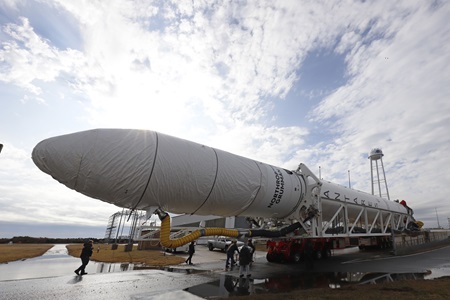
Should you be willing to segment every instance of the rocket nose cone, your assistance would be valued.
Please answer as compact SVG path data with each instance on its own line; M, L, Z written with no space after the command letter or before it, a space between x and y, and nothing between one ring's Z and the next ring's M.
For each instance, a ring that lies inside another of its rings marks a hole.
M157 142L156 133L151 131L124 129L95 129L49 138L39 143L33 150L32 159L38 168L66 186L87 196L120 206L132 208L139 202L146 190L154 162Z
M75 189L79 173L80 166L83 155L85 152L89 141L88 132L79 133L54 137L42 141L35 146L32 153L32 159L36 166L42 171L50 175L56 180L70 188Z
M48 174L51 172L46 163L47 151L46 152L47 144L47 139L43 141L39 142L35 147L32 152L32 159L36 166L42 171Z

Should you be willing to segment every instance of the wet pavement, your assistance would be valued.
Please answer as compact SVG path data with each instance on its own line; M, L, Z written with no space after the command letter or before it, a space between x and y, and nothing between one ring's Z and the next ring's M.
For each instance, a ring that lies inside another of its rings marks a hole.
M264 252L258 252L255 261L251 267L251 278L238 278L238 268L228 271L224 270L226 254L218 251L208 251L204 246L197 246L193 260L194 266L179 265L159 270L137 270L121 272L95 274L96 270L84 277L68 275L80 264L78 259L64 265L60 261L56 272L64 271L63 276L59 273L44 278L21 280L12 280L0 281L0 299L56 299L68 296L72 299L189 299L227 297L274 292L286 292L296 289L305 289L319 287L338 288L349 284L372 283L408 279L429 279L450 275L450 246L424 253L406 256L392 256L387 252L368 251L364 253L354 249L335 252L332 258L315 262L313 269L306 269L305 264L283 264L267 263ZM25 261L37 266L27 270L41 270L43 265L50 270L51 258L44 255L40 260L47 263L36 263L32 259ZM66 254L59 254L61 259L69 259ZM4 273L4 265L0 265L0 274ZM91 268L95 269L94 263Z

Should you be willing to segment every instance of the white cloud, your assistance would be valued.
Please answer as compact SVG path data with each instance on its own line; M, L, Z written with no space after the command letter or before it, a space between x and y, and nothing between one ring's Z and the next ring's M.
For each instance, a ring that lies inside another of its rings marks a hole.
M375 40L360 47L353 48L347 57L351 72L354 76L350 82L331 95L316 109L314 118L319 121L334 118L334 130L339 133L341 142L336 143L335 164L334 173L346 166L344 157L350 153L369 152L369 147L380 146L384 149L388 181L391 188L391 197L402 198L409 198L411 206L424 207L441 202L446 198L445 182L450 179L442 167L448 164L446 157L450 144L447 132L450 128L450 104L447 100L450 90L447 83L450 78L450 68L447 63L450 59L448 48L450 37L447 22L450 8L446 5L434 10L427 7L419 7L396 21L394 15L385 19L393 21L385 30L391 33L389 37ZM450 210L445 208L446 215L450 215ZM419 215L430 220L430 216Z
M24 1L25 0L5 0L0 3L0 8L4 8L17 9L19 5L23 5Z
M5 33L11 37L11 39L3 42L0 51L0 61L2 65L0 75L0 81L15 84L36 95L41 94L42 89L33 82L40 81L54 81L58 75L64 72L69 72L76 67L82 58L77 51L71 49L60 51L56 48L49 45L47 41L38 36L30 25L29 20L21 16L20 20L21 24L15 24L9 23L2 28Z

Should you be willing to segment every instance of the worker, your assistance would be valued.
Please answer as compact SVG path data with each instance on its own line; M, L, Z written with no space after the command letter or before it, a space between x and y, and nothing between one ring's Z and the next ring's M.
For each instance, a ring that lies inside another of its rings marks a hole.
M196 242L192 241L189 246L188 251L189 257L185 260L186 264L192 265L193 264L191 260L192 260L192 257L195 252L195 243Z
M88 273L84 271L87 265L88 264L93 251L93 240L89 240L89 242L87 243L85 243L80 256L82 263L82 264L79 268L74 271L77 275L84 275Z
M401 202L400 200L400 204L404 206L407 210L407 213L412 216L413 215L413 211L407 204L405 200L402 200Z
M252 259L252 251L250 247L248 246L248 242L245 242L243 247L241 248L239 256L239 276L242 277L244 276L244 272L247 277L250 277L249 270L249 264L251 263Z
M227 251L226 268L227 270L230 266L231 263L231 270L235 264L234 255L234 254L236 251L239 255L239 250L237 246L237 242L235 239L228 247Z

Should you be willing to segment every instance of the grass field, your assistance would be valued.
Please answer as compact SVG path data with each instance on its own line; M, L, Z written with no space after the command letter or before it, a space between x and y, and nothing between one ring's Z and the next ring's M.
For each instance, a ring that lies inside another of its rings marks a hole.
M124 251L125 246L120 244L116 250L112 250L110 245L94 245L93 255L91 256L91 260L100 262L129 263L140 263L152 266L161 266L176 265L184 262L184 258L165 253L158 250L137 250L137 246L134 246L133 251L127 252ZM71 244L66 246L70 255L78 258L84 245L80 244Z
M54 246L51 244L0 244L0 263L5 263L13 261L21 260L35 257L40 256L48 250Z

